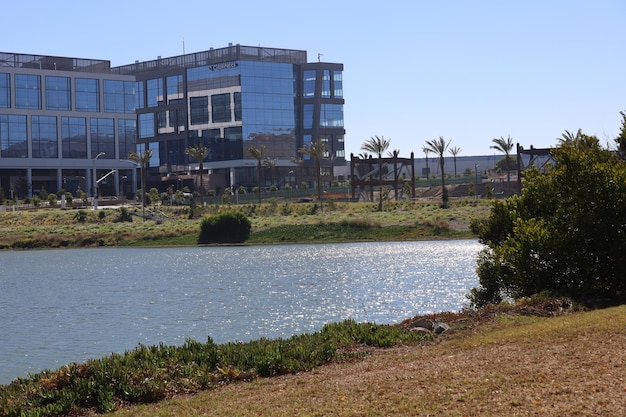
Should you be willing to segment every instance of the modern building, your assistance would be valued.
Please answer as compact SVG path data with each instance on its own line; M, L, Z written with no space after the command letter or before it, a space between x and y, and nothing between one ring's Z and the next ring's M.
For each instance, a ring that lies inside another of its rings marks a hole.
M135 151L136 135L136 97L137 84L133 76L115 74L110 70L110 61L7 53L0 53L0 186L6 198L31 196L45 188L49 193L64 189L75 193L79 188L92 195L97 178L103 178L98 184L104 194L117 194L125 178L130 190L136 177L136 165L126 160L129 151Z
M261 184L281 186L315 178L310 169L313 164L297 151L318 139L326 143L328 161L323 168L325 179L332 179L333 166L345 166L343 107L343 64L307 61L307 51L234 45L223 48L142 62L111 68L110 61L7 53L0 53L0 185L7 195L24 196L36 193L43 187L51 193L62 188L72 192L80 188L92 194L96 181L101 195L132 194L137 184L137 166L127 159L129 151L140 153L151 148L148 184L162 191L169 187L196 186L199 163L186 154L187 147L202 144L211 150L203 164L207 188L221 190L235 186L253 187L257 185L257 162L247 150L251 147L264 150L264 170Z

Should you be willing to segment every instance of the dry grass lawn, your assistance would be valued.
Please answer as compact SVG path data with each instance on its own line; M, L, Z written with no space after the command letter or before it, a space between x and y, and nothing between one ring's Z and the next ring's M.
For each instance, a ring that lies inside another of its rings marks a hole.
M626 416L626 305L588 312L567 314L555 318L503 313L479 320L460 317L452 325L452 332L432 344L399 347L376 351L362 361L328 365L306 373L235 384L195 395L120 411L113 415L117 416L391 416Z

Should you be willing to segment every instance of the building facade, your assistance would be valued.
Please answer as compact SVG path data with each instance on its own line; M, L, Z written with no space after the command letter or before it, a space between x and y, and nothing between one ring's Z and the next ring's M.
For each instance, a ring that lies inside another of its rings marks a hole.
M63 189L76 193L79 188L90 194L94 194L94 183L99 187L102 194L115 195L123 186L124 178L129 191L136 176L135 164L126 160L128 152L136 150L136 94L137 84L132 76L120 75L110 72L110 61L7 53L0 53L0 186L7 198L21 198L38 193L44 189L51 193ZM103 178L100 182L93 180Z
M64 188L73 193L79 187L92 194L96 181L101 195L132 194L137 184L137 169L127 158L129 152L153 151L148 174L148 187L155 187L162 191L168 188L196 187L199 163L186 154L187 148L201 143L211 150L203 163L207 188L218 190L241 186L248 188L258 185L257 160L250 155L248 148L264 149L264 168L261 180L263 186L293 184L299 170L303 180L313 163L297 151L318 139L325 143L328 151L324 173L332 178L333 165L345 165L343 106L343 64L307 61L307 51L232 45L223 48L142 62L111 68L109 61L0 53L0 186L19 197L36 193L44 186L49 193Z

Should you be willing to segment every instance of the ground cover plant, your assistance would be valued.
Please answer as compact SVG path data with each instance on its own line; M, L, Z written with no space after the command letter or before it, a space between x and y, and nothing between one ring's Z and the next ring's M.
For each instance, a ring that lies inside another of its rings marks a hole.
M297 335L287 339L266 340L262 339L245 343L234 342L221 345L214 344L210 336L205 343L189 340L182 346L139 346L135 350L79 364L70 364L53 371L45 371L0 387L0 415L9 417L26 416L53 416L83 413L86 409L109 413L122 405L154 402L177 395L192 393L213 388L232 382L302 372L331 362L354 360L370 353L372 349L388 347L401 343L414 343L430 338L427 334L411 332L398 326L390 326L348 321L326 325L320 332Z

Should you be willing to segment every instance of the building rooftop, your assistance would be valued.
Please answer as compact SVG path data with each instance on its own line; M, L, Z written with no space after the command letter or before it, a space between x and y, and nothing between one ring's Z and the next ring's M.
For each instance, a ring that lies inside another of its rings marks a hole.
M297 50L248 46L230 44L227 47L215 49L212 48L206 51L164 58L159 57L155 60L141 62L137 61L133 64L126 65L112 68L112 72L125 75L130 75L142 72L172 68L189 68L207 65L211 65L239 60L264 61L281 63L302 64L307 63L307 52L303 50Z
M105 60L77 58L53 56L24 54L3 52L0 52L0 67L26 68L52 70L85 72L100 73L111 73L110 61Z

